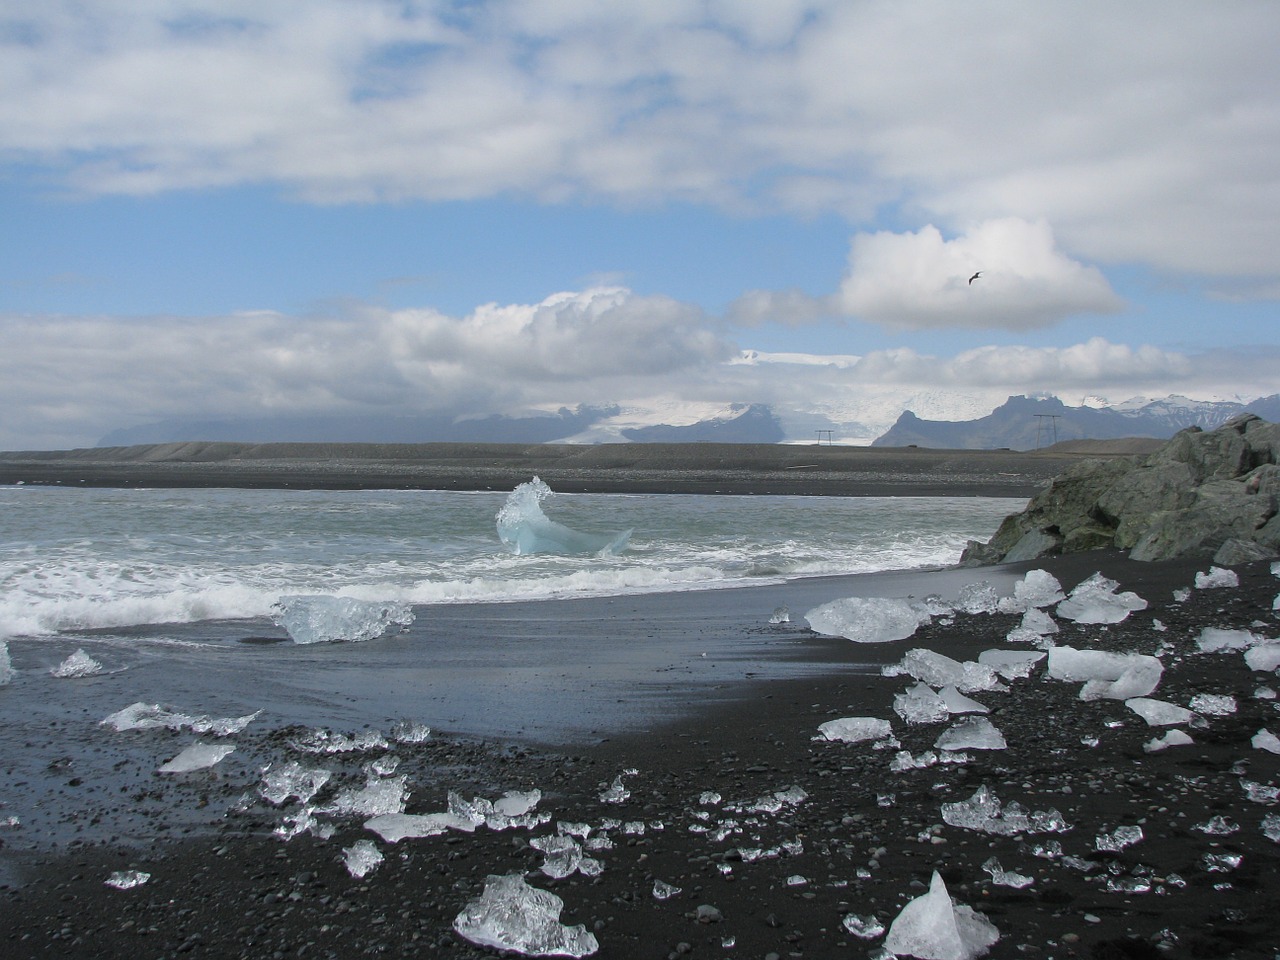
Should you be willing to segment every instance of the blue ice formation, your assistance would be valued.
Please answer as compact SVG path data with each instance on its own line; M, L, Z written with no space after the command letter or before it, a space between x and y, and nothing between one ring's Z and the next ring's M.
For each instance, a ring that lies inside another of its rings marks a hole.
M497 532L502 542L519 555L542 553L569 555L616 554L626 549L632 531L603 535L578 532L548 518L541 509L541 502L554 493L548 485L535 476L532 480L516 487L498 513L496 519Z
M379 602L363 601L348 597L320 595L292 595L281 597L273 607L273 621L283 627L297 644L306 644L339 641L366 641L381 636L394 626L406 629L413 623L414 615L408 604L394 601Z

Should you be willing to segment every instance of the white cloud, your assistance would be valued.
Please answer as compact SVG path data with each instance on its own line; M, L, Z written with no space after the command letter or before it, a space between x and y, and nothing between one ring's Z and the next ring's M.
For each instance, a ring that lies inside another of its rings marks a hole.
M316 201L470 198L514 192L550 201L573 197L622 203L682 200L730 208L806 214L836 210L862 224L887 203L914 223L935 223L950 234L1001 217L1050 222L1070 257L1260 281L1280 276L1280 57L1280 21L1267 3L1177 4L1148 0L1111 4L969 2L962 16L942 16L935 4L673 0L632 5L544 0L442 7L377 0L160 0L150 3L46 1L11 14L0 34L0 157L91 192L139 193L230 184L276 184Z
M947 241L933 225L912 233L859 234L853 238L849 270L834 301L845 313L893 327L915 329L956 327L1024 330L1051 325L1069 315L1086 312L1111 312L1122 304L1099 271L1072 260L1057 250L1048 223L1008 218L981 223L963 236Z

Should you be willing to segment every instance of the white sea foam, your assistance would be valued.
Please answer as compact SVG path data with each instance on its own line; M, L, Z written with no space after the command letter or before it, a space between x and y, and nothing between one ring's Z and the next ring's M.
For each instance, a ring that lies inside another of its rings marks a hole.
M942 566L955 562L968 539L987 537L1016 501L978 498L848 498L556 495L556 515L572 530L634 529L626 551L596 555L515 554L499 540L494 518L507 495L409 491L81 490L28 489L5 503L10 538L0 548L0 638L172 623L269 618L280 597L305 594L417 605L532 600L704 589L806 577Z

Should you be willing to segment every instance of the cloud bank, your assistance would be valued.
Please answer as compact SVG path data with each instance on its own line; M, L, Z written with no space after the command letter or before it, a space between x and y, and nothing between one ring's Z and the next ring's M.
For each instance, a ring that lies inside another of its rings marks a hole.
M516 194L552 203L572 199L623 204L690 202L737 210L807 215L838 211L856 225L888 206L951 234L1006 217L1049 223L1071 256L1098 263L1138 263L1272 288L1280 270L1280 57L1280 19L1267 3L1179 4L1145 0L1116 5L969 3L961 16L941 16L936 4L777 0L768 4L694 0L634 5L528 0L443 5L382 0L159 0L149 3L47 1L9 9L0 33L0 158L15 169L38 170L42 182L94 194L135 194L234 185L273 185L315 203L461 199ZM885 295L857 284L845 294L880 306Z
M110 430L163 420L256 418L272 416L483 416L606 404L662 414L670 422L702 416L733 403L765 402L794 417L825 416L838 421L891 422L906 404L924 415L987 405L982 414L1011 394L1048 391L1069 400L1098 392L1119 400L1138 394L1261 395L1273 392L1277 350L1224 351L1199 356L1096 339L1065 347L988 346L940 357L905 348L838 357L744 353L695 307L613 286L556 294L536 304L487 304L460 318L422 309L393 310L359 304L330 315L291 316L275 312L245 312L216 317L0 316L0 411L0 450L90 446Z

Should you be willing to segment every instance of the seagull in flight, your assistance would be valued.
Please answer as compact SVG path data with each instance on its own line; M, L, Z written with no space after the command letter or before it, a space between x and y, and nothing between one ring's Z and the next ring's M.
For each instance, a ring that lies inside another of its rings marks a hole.
M971 285L974 281L982 276L982 272L978 271L973 274L968 280L968 284Z

